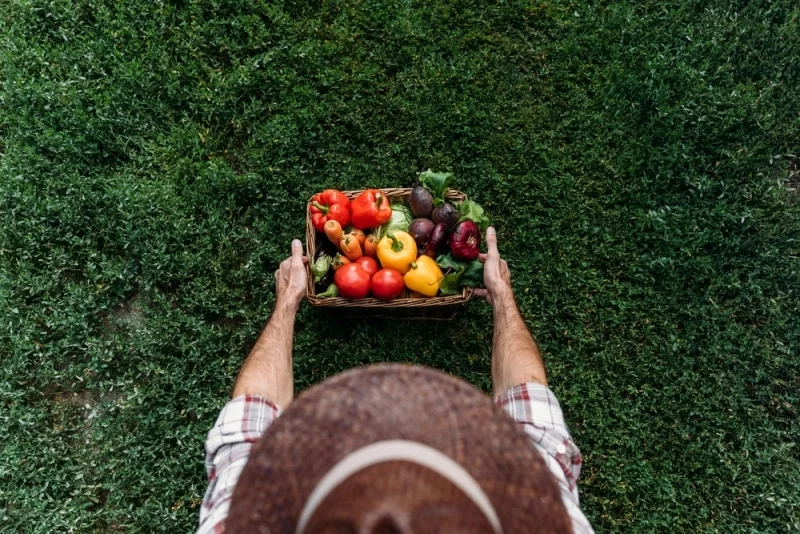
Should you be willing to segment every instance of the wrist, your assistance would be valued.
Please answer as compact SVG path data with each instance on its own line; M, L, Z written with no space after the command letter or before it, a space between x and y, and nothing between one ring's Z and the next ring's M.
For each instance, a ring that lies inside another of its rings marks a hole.
M299 311L300 302L293 302L287 299L281 298L277 298L275 306L275 313L280 313L293 316Z
M516 307L513 292L510 286L505 285L499 289L492 292L492 298L493 308L496 310L509 306Z

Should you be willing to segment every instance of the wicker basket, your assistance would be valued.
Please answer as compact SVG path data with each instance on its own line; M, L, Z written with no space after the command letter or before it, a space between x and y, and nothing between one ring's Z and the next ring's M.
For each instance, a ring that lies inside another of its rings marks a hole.
M348 300L340 297L332 298L320 298L316 297L312 273L307 267L308 285L307 299L312 306L329 309L340 315L351 317L379 317L429 320L433 319L448 320L453 318L457 312L472 297L472 288L464 287L460 295L440 296L425 298L400 298L385 302L372 297L354 300ZM316 231L311 222L311 213L307 206L306 229L306 253L309 258L314 258L318 240L324 238L324 234ZM393 203L399 202L407 203L411 188L390 188L380 190ZM461 201L467 199L464 193L451 189L445 195L446 200ZM347 191L343 193L352 200L362 191Z

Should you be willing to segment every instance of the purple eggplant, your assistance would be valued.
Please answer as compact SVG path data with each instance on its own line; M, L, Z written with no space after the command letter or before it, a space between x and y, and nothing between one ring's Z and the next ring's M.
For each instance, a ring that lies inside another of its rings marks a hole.
M446 241L447 233L447 225L444 223L439 223L434 226L427 243L425 253L432 258L436 258L440 251Z

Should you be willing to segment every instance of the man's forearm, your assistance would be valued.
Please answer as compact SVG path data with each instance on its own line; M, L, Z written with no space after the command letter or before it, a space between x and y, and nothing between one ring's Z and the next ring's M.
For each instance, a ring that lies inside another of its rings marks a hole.
M521 315L514 299L513 294L510 290L495 297L494 305L494 329L492 363L492 378L494 393L501 394L510 388L525 382L536 382L547 385L545 368L537 345Z
M293 398L292 352L293 330L297 308L279 301L266 327L243 365L235 384L233 393L234 397L244 394L251 394L263 396L282 408L286 408Z

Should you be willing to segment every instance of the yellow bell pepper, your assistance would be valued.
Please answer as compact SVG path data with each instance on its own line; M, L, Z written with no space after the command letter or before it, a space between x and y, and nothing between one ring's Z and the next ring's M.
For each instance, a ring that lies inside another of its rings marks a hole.
M411 263L414 262L417 256L417 250L416 243L412 236L406 232L398 231L393 233L389 232L386 237L382 238L379 243L377 249L377 253L378 259L382 267L395 269L402 274L407 273L411 268Z
M441 270L434 259L424 254L411 263L411 268L404 276L404 280L406 287L427 297L432 297L436 295L439 289L443 274Z

